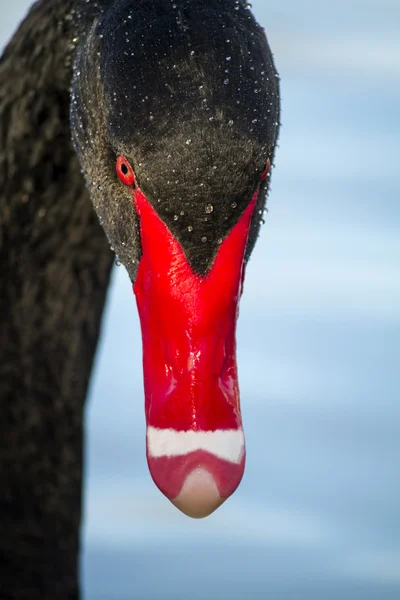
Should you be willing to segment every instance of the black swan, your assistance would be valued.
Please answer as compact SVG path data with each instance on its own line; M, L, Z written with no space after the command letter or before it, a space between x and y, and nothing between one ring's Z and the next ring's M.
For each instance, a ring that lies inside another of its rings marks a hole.
M243 473L245 454L236 365L235 328L246 263L253 249L262 219L279 126L279 81L263 29L256 22L245 0L38 0L6 48L0 62L0 274L0 598L78 598L77 565L81 501L82 421L84 404L114 252L129 272L137 302L142 327L148 467L156 484L179 509L196 518L209 514L237 488Z

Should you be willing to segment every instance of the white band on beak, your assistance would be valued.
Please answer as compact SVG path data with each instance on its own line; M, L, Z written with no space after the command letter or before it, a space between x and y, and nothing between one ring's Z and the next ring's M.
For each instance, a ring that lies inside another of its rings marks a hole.
M244 434L242 429L236 429L224 430L220 429L213 431L178 431L171 428L160 429L155 427L149 426L147 429L147 443L148 453L152 458L171 457L185 455L198 450L202 450L210 453L225 461L239 464L243 457L245 445L244 438Z

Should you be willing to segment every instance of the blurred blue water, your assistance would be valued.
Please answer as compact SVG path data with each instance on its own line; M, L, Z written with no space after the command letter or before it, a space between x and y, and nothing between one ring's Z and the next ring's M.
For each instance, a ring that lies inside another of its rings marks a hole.
M269 203L269 214L248 269L238 332L240 381L247 442L247 467L243 483L232 499L205 521L192 521L175 510L152 485L145 461L143 400L139 327L130 283L122 268L115 270L87 413L87 467L82 569L87 600L245 599L303 600L388 600L400 598L400 494L398 462L400 455L399 364L400 314L400 204L399 135L400 77L400 5L395 0L365 1L282 0L278 3L253 0L254 13L265 26L282 77L283 125ZM20 1L14 22L22 15L24 2Z

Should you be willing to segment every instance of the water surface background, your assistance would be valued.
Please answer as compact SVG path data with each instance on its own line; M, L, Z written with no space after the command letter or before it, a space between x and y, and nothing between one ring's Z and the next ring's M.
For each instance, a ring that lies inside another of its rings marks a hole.
M247 439L247 468L243 483L233 498L207 520L193 521L179 513L155 488L148 473L145 459L141 345L134 300L124 268L115 268L87 410L86 487L83 534L82 576L86 600L244 600L331 600L391 600L400 598L400 496L399 473L400 445L399 373L400 313L400 130L400 5L397 0L344 1L306 0L253 1L253 11L266 30L282 79L282 126L267 220L247 271L238 332L238 347L242 403ZM19 0L1 8L0 39L2 46L28 7L26 0Z

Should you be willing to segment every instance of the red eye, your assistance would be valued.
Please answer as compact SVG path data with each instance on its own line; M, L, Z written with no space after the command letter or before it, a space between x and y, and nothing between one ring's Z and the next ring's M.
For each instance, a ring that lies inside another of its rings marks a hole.
M268 159L266 163L266 165L265 169L260 178L261 182L265 180L269 172L270 168L270 160Z
M130 186L135 186L135 175L133 170L131 166L127 160L124 156L120 155L117 159L116 164L116 168L117 174L119 178L125 185Z

